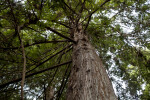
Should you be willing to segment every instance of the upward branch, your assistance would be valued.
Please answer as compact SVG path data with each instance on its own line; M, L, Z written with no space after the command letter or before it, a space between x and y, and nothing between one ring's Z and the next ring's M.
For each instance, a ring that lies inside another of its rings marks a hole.
M74 14L79 15L69 6L68 6L64 0L62 0L62 1L66 7L70 9L70 12L71 10Z
M88 20L85 26L84 30L85 32L87 28L89 24L89 23L91 20L92 15L102 7L108 2L111 0L105 0L105 2L104 2L96 9L87 16L82 22L83 23L88 17Z

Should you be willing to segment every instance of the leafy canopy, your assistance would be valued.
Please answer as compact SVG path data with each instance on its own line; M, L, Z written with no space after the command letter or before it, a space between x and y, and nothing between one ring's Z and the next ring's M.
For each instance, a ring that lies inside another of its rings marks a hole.
M150 60L150 29L149 25L150 19L150 4L149 0L78 0L9 0L1 0L0 5L0 76L0 99L8 99L12 100L20 98L20 88L23 65L23 56L20 41L18 37L20 36L23 42L25 50L27 62L26 63L26 77L24 89L25 99L29 100L35 98L40 100L44 98L48 87L52 87L55 90L54 95L55 99L59 99L64 100L65 98L66 86L70 71L71 62L72 44L76 42L72 39L72 30L76 27L71 24L77 25L82 24L84 31L88 36L90 41L95 48L103 62L114 85L118 99L126 100L137 98L141 98L142 100L146 100L150 99Z

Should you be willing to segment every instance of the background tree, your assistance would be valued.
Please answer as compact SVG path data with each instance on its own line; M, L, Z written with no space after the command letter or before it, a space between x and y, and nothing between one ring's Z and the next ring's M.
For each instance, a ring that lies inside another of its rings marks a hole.
M148 100L150 97L149 91L150 91L150 51L149 52L150 45L149 41L150 31L149 25L150 19L149 0L75 0L19 0L1 0L0 5L0 69L0 99L4 100L19 99L20 97L23 63L24 63L23 59L26 58L26 76L24 88L24 99L33 100L33 98L40 99L46 99L47 95L48 87L54 87L54 95L53 99L59 99L63 100L66 99L66 95L68 80L70 74L72 58L72 49L77 42L73 37L75 29L79 31L82 29L87 35L90 42L95 48L96 52L102 60L105 68L114 85L117 97L122 100L127 100L136 98L140 98L144 100ZM23 57L23 47L25 52L25 57ZM20 45L22 40L23 46Z

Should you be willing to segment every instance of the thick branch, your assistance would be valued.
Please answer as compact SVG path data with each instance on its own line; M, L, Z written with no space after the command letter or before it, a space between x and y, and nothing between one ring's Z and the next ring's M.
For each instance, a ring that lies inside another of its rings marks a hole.
M74 43L75 43L77 42L72 39L64 35L53 29L49 27L45 27L46 29L51 31L64 38Z
M25 78L28 78L35 75L42 73L46 71L51 70L64 65L71 63L73 61L69 61L64 63L63 63L53 66L49 68L44 69L40 71L35 72L25 76ZM18 79L13 80L4 84L0 85L0 89L3 89L4 88L10 84L11 84L21 81L22 78L18 78Z
M55 21L51 21L56 23L64 26L67 28L71 29L73 28L59 21L57 21L53 20Z
M88 26L92 16L93 15L89 16L88 20L85 26L84 31L85 32Z

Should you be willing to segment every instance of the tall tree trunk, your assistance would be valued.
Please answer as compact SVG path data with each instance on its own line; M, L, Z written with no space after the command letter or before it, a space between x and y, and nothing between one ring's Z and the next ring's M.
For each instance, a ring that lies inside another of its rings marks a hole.
M67 96L67 100L117 100L109 78L104 67L103 66L102 62L96 53L94 49L91 44L90 44L86 35L82 30L81 26L79 29L74 32L74 40L77 41L77 44L74 44L73 49L73 65L71 75L69 79Z

